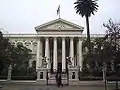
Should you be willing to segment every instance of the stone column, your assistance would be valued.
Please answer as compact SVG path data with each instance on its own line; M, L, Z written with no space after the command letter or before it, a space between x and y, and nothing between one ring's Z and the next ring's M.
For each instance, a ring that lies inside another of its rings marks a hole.
M40 74L39 70L40 66L40 39L38 39L37 43L37 47L36 60L36 66L37 76L37 80L40 80Z
M66 57L65 53L66 54L65 41L65 37L62 37L62 71L65 71L66 67L66 60L65 55Z
M58 38L54 37L54 41L53 44L54 42L53 51L53 67L54 71L57 70L57 39Z
M79 61L80 71L82 71L82 59L83 61L82 54L82 41L79 37L78 45L79 43L79 49L78 47L79 51Z
M74 46L73 37L70 37L70 55L71 59L70 57L72 64L73 68L74 66Z
M47 68L50 69L50 58L49 45L49 38L47 36L45 39L45 55L47 63Z
M77 68L79 65L79 41L78 39L77 46Z
M38 39L37 43L37 47L36 60L36 68L37 70L40 66L40 39Z
M43 55L42 57L43 53L43 46L42 39L40 39L40 57L39 61L40 59L39 63L40 67L42 67L42 63Z

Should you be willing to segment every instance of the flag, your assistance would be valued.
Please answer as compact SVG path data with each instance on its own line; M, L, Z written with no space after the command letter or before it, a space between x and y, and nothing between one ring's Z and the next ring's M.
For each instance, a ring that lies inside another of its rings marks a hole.
M60 6L59 4L57 11L57 15L60 14Z

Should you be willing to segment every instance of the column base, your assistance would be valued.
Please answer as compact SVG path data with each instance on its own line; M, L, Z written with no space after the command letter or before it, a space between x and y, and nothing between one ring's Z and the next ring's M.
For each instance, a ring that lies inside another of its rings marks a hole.
M62 69L62 72L66 72L66 69Z
M57 69L53 69L54 72L57 72Z
M79 69L77 68L69 68L68 71L69 75L69 79L74 81L75 79L75 81L80 79L78 77Z

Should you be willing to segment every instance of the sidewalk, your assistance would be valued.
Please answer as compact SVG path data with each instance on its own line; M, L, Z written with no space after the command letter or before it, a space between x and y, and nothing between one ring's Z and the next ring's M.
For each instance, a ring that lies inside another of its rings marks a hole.
M36 80L30 80L28 81L28 80L10 80L10 81L7 81L7 80L0 80L0 84L11 84L12 83L12 84L40 84L40 85L43 85L43 84L42 84L38 82ZM78 81L78 82L69 82L69 85L104 85L104 81ZM108 81L107 84L110 84L110 85L115 85L116 82L115 81ZM120 81L118 82L120 84ZM45 85L45 84L44 85Z

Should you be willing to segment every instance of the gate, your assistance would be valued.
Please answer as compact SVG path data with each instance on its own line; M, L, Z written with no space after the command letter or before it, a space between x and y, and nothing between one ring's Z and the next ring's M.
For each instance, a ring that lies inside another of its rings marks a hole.
M47 71L46 77L47 85L52 85L57 84L57 82L56 78L57 72L52 72L52 73ZM62 84L65 85L69 85L69 75L67 71L65 72L61 72Z

